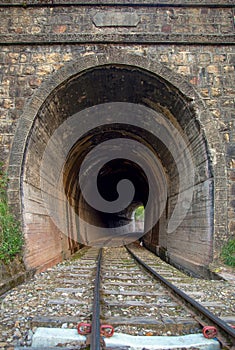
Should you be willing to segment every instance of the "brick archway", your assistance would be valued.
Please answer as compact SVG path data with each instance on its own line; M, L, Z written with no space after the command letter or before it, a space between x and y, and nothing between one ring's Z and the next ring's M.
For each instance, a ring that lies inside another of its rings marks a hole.
M23 193L23 177L26 152L35 122L38 115L42 110L52 93L54 93L65 86L67 81L71 81L81 73L100 67L108 65L120 65L148 72L169 83L174 91L179 91L187 102L187 113L189 112L200 126L201 131L204 135L208 154L207 157L211 159L210 165L214 179L214 188L219 187L219 182L221 178L225 178L225 162L223 148L214 122L199 96L192 86L182 79L182 77L176 74L164 66L153 60L128 53L124 50L120 51L114 48L110 48L108 57L106 52L99 51L97 54L79 58L76 62L70 63L50 77L33 96L19 122L12 147L9 165L10 186L10 190L14 190L14 199L11 204L16 205L16 210L22 214L22 204L24 199L25 193ZM219 229L222 225L227 227L227 218L226 207L221 207L219 202L216 198L213 204L214 216L214 227L210 227L213 231L215 246L218 239L219 242ZM211 194L210 200L213 201L213 188ZM216 153L217 161L212 157ZM208 259L208 263L212 260Z

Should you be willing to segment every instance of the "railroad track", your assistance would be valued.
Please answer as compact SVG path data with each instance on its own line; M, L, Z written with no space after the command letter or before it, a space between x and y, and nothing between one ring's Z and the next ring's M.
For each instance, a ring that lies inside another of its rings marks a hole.
M103 302L102 315L104 319L104 323L118 326L122 323L126 326L135 328L137 323L140 330L146 330L146 334L153 335L159 333L159 328L164 328L168 323L168 334L194 332L198 332L202 326L204 335L210 338L215 337L219 340L223 348L232 349L235 345L235 330L229 325L199 303L193 298L185 293L170 282L156 271L156 266L151 266L145 262L136 254L131 249L127 247L127 251L130 256L125 256L125 252L119 251L119 255L116 260L113 255L104 257L102 280L100 286L98 281L100 280L101 250L99 254L96 283L94 298L94 307L92 319L92 327L91 338L91 349L98 350L102 347L97 346L100 335L100 314L101 308L98 306L100 302L100 291L102 291L103 297ZM122 311L115 317L107 317L108 313L112 314L111 310L115 308ZM136 315L133 317L123 317L120 321L120 316L128 314L128 308L132 308L131 315ZM132 290L124 292L124 285ZM173 317L168 314L173 307ZM149 276L146 276L142 270L143 267ZM138 263L137 267L133 265L133 260ZM114 284L119 290L111 289ZM171 331L169 331L169 324L173 325ZM150 292L141 290L150 288ZM114 271L110 270L112 263ZM176 309L179 316L175 316ZM117 296L118 300L112 301ZM152 320L148 317L152 314ZM160 315L158 321L156 315ZM148 319L147 326L145 320ZM122 261L120 264L120 256Z
M203 304L198 302L191 296L184 292L166 278L159 274L156 270L156 268L152 267L141 259L141 258L128 248L127 248L132 257L149 273L153 276L165 286L168 290L171 296L177 300L184 305L185 305L189 312L191 311L191 317L200 324L203 328L203 334L207 337L212 338L212 336L216 337L219 341L222 348L229 349L235 349L235 329L233 325L230 325L217 316L212 312L206 308ZM209 305L210 307L210 303L203 303Z
M232 308L221 301L211 301L201 289L201 279L195 284L195 279L192 288L192 278L186 275L163 262L153 254L133 244L131 248L105 248L101 250L94 248L89 249L79 260L64 264L43 274L35 283L35 295L31 295L32 300L28 302L29 307L35 308L25 320L27 328L34 331L38 327L52 327L75 328L79 322L79 332L86 334L87 340L79 345L75 342L64 344L67 349L82 349L86 346L93 350L105 349L105 342L108 338L101 337L100 332L109 337L114 329L116 333L122 333L139 336L152 337L162 335L183 335L195 333L201 333L204 325L215 327L217 332L216 336L221 343L221 348L234 349L235 331L229 324L235 321ZM17 314L19 324L24 312L24 307ZM20 345L32 345L29 341L25 344L15 342L20 350ZM27 294L28 284L20 288ZM215 292L221 282L215 281ZM32 302L37 294L39 298L37 303ZM206 333L213 333L215 329L207 329ZM126 347L115 347L115 349L130 349ZM14 303L11 309L14 315ZM9 294L9 298L15 295ZM200 301L200 305L196 300Z

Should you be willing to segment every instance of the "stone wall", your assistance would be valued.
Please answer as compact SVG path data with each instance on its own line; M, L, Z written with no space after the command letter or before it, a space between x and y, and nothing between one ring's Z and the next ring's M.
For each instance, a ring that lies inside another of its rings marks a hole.
M235 84L234 9L231 1L197 2L187 2L188 6L184 6L184 2L161 2L163 6L156 6L149 1L136 2L131 5L124 1L120 4L89 2L85 2L73 6L67 2L54 1L53 6L48 2L45 6L38 1L38 6L24 7L16 1L1 1L0 6L0 63L1 67L0 110L1 115L0 124L1 158L9 167L10 179L9 200L16 213L21 217L20 177L22 173L23 158L22 149L17 149L21 137L27 145L26 139L33 121L33 116L56 86L69 76L68 71L75 75L77 62L86 69L93 61L93 66L106 63L119 63L141 66L142 62L145 69L158 72L167 80L172 81L183 90L186 85L191 87L206 112L206 117L201 116L201 125L208 138L210 156L212 160L215 183L214 192L214 234L216 238L214 245L214 257L218 256L222 243L235 233L235 149L234 88ZM61 253L61 246L56 248L54 243L55 261ZM25 134L17 125L28 130ZM53 82L54 76L61 76L57 81ZM14 135L16 143L12 146Z
M163 35L171 35L167 40L184 41L189 42L193 40L210 43L211 39L210 36L213 35L215 41L221 42L223 36L224 42L231 40L234 32L233 13L232 8L196 7L163 7L147 6L103 7L95 6L76 6L32 7L24 8L23 6L14 8L10 7L2 8L3 15L0 26L1 32L1 41L5 40L9 42L27 41L34 42L60 41L69 42L83 41L85 42L97 40L123 41L124 40L129 41L134 39L140 42L149 41L153 40L157 34L163 42L168 38Z

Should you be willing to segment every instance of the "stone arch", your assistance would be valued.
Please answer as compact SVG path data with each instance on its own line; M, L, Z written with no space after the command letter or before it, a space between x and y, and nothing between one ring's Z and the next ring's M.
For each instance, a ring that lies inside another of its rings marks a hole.
M161 65L157 62L146 57L130 53L125 50L121 51L115 48L110 48L108 53L101 50L84 57L80 57L77 61L66 65L47 80L44 83L30 100L18 124L11 151L9 163L9 178L10 176L9 198L12 205L15 206L15 211L21 213L24 205L25 194L22 187L25 157L27 147L36 118L42 107L51 95L67 82L72 80L81 73L100 67L104 67L108 65L118 66L119 65L148 72L168 83L178 91L188 100L188 108L200 126L202 132L205 137L205 141L207 145L208 159L211 158L210 166L212 170L214 180L214 188L218 188L220 180L226 178L225 162L223 148L215 122L206 108L201 98L192 86L179 75L175 73L165 66ZM215 215L213 224L214 244L219 240L219 229L223 226L227 226L226 218L227 217L225 205L222 209L219 201L215 198L213 207L215 214L220 211L220 215ZM212 252L210 257L207 263L211 262ZM211 193L211 200L213 200L214 193ZM35 267L38 264L31 263ZM210 191L214 191L212 187ZM224 210L223 214L220 210Z

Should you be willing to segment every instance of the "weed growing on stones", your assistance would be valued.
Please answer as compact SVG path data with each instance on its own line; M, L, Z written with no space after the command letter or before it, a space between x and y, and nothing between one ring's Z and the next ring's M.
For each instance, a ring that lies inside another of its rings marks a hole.
M223 247L221 256L225 264L229 266L235 267L235 238L231 239L230 239L227 244Z
M23 235L20 227L20 223L18 222L10 211L7 200L7 188L8 180L6 172L3 170L3 166L0 162L0 260L8 265L12 261L14 257L22 251L23 243Z

